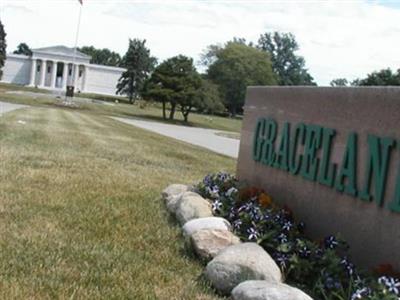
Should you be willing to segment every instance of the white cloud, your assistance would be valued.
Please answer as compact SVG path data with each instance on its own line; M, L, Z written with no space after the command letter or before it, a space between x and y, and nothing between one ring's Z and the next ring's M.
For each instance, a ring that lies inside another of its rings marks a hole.
M343 77L350 79L361 77L374 70L389 67L396 69L400 67L400 59L397 53L400 45L400 8L383 6L376 2L354 1L206 1L144 1L120 0L116 1L96 0L84 0L79 45L93 45L97 47L107 47L122 54L126 51L128 38L146 38L153 54L161 60L174 55L183 54L197 58L205 47L210 44L224 42L235 37L243 37L250 41L256 41L261 33L274 30L294 33L300 46L299 54L305 57L307 66L319 84L326 85L334 78ZM5 26L7 34L8 49L13 50L21 42L27 42L32 48L60 44L73 46L79 7L78 0L2 0L0 7L0 16Z

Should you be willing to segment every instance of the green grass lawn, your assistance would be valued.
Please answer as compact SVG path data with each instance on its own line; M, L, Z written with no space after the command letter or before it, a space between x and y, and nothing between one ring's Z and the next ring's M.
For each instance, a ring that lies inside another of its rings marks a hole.
M44 106L24 109L7 113L0 118L0 299L217 299L210 287L201 277L203 266L184 249L179 227L168 216L159 196L162 189L172 182L192 183L202 178L206 173L221 170L234 171L235 161L227 157L139 129L96 114L96 110L71 110ZM27 124L22 124L17 121L22 119Z
M215 129L240 133L242 120L233 118L206 115L195 113L189 114L189 123L184 123L182 115L178 110L175 115L175 120L171 121L162 119L162 111L158 104L150 104L143 102L134 105L123 103L114 103L110 102L109 105L94 103L82 103L77 96L76 102L81 109L98 114L110 115L122 117L130 117L139 118L182 125ZM35 106L53 106L62 100L42 96L39 94L35 97L30 97L20 94L11 94L6 92L13 91L43 92L41 89L29 88L13 85L5 84L0 84L0 101L32 105ZM92 99L96 99L96 95L88 94L82 94L88 96Z

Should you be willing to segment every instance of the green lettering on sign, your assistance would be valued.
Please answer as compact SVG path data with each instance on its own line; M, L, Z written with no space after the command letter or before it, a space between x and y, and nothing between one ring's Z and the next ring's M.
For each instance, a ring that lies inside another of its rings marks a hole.
M277 124L274 120L270 119L266 119L265 122L265 129L266 135L264 141L264 148L262 156L262 163L263 163L271 167L274 161L275 157L274 143L277 135Z
M392 138L380 138L376 136L372 135L368 135L367 142L368 140L368 147L367 166L364 185L363 189L360 193L360 198L366 201L371 201L372 197L370 193L372 180L374 180L374 199L378 205L382 205L383 198L387 175L387 170L389 162L391 148L394 146L395 142Z
M346 147L343 158L339 173L336 179L335 187L338 191L347 193L352 196L357 196L357 183L356 179L357 165L357 133L350 133L348 137Z
M304 153L301 167L300 171L300 175L304 178L313 181L315 181L317 173L319 161L317 157L317 152L321 145L321 141L322 129L320 126L312 125L306 125L306 133Z
M396 140L387 137L383 138L372 135L367 135L367 150L365 162L365 174L362 189L358 190L357 174L358 168L358 133L352 132L348 135L340 166L331 162L332 148L336 133L334 129L313 125L307 125L303 123L298 123L292 132L290 122L285 122L280 133L278 149L275 149L275 143L278 137L278 126L276 121L270 118L259 118L256 123L252 147L252 154L254 161L287 171L294 175L299 174L304 178L334 188L338 191L368 201L374 200L378 206L382 206L384 200L388 171L392 148L396 145ZM396 179L394 195L392 200L386 207L392 211L400 213L400 165L399 163Z
M289 167L289 155L290 133L290 124L286 122L284 125L283 130L281 136L279 148L276 155L275 161L273 166L282 169L286 171L288 171Z
M323 136L322 141L322 147L323 155L321 161L321 166L319 172L318 178L317 179L319 183L326 185L331 187L334 182L336 169L336 165L331 163L330 164L330 159L332 147L332 142L334 137L336 133L334 129L327 128L323 128L322 135Z
M256 161L260 161L261 159L262 152L264 143L265 127L265 119L260 117L257 121L255 133L253 139L253 159Z

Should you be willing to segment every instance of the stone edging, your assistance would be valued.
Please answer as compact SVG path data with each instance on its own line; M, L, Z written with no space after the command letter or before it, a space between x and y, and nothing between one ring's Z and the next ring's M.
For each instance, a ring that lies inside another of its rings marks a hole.
M210 202L191 190L190 186L179 184L172 184L162 191L162 197L169 212L176 217L181 226L185 241L193 250L199 258L207 262L204 274L218 292L223 295L231 295L233 300L313 300L309 296L300 290L283 283L283 277L279 268L267 252L257 244L250 242L242 243L238 237L233 234L230 223L226 219L213 216Z

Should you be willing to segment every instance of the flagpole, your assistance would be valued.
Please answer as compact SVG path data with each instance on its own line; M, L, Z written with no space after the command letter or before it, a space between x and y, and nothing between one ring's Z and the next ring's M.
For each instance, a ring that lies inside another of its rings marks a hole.
M83 6L81 1L79 1L80 3L79 13L77 26L76 31L74 48L73 55L73 80L72 85L75 91L75 85L77 78L74 76L79 76L79 70L80 69L76 70L77 66L75 65L76 59L77 48L79 35L81 19L82 10L82 6Z
M73 61L75 64L76 57L77 47L79 35L80 27L81 18L82 8L83 5L82 4L80 5L78 21L77 25L75 41L75 44L73 57Z

